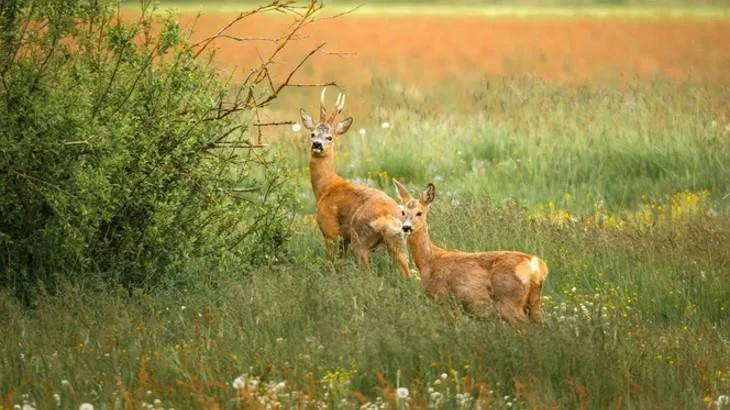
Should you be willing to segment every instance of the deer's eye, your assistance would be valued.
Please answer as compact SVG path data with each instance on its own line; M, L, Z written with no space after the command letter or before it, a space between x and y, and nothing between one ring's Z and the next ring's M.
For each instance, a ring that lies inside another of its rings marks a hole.
M313 131L311 134L311 138L314 138L315 137L315 133Z
M405 212L403 209L401 212L402 216L405 216Z
M329 141L332 141L333 139L333 137L332 136L328 136L326 139Z
M422 212L418 212L417 211L416 216L421 216L422 214Z

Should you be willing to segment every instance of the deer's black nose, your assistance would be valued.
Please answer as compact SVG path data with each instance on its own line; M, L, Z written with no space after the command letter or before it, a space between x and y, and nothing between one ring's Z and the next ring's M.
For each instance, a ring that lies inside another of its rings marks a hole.
M403 225L402 228L403 232L410 232L412 231L412 227L409 225Z
M312 141L312 149L315 150L320 150L320 152L323 148L323 147L322 143L318 141L314 141L313 143Z

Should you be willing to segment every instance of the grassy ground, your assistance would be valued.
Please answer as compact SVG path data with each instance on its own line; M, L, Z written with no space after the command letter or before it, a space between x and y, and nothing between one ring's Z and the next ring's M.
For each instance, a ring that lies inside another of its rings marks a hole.
M722 395L730 395L730 120L730 90L724 85L644 79L620 85L560 85L528 77L515 76L488 80L458 79L427 89L379 78L368 89L347 99L362 101L351 131L337 140L339 173L395 194L389 180L397 176L414 192L433 180L438 194L430 216L432 239L440 245L467 250L513 249L542 255L551 268L544 292L546 327L527 327L518 332L497 320L476 320L427 300L418 280L404 281L384 253L375 254L373 272L360 270L351 257L333 265L324 262L324 245L313 218L314 205L307 176L307 134L284 130L271 138L272 151L289 163L301 204L293 222L296 232L280 260L256 271L228 266L200 275L197 287L182 288L174 286L144 294L69 286L60 296L46 296L30 311L5 294L0 295L0 410L31 403L36 408L76 408L88 402L99 408L276 408L382 408L563 408L620 409L722 408ZM278 108L281 117L295 118L298 105L315 110L319 92L304 90L290 93Z
M730 124L712 118L710 105L729 96L689 84L639 83L628 89L606 88L559 89L536 81L506 79L472 94L473 112L459 107L460 98L441 98L438 112L430 106L428 93L419 104L387 87L373 89L373 101L386 108L381 117L357 119L354 129L339 141L341 173L391 191L389 177L400 176L413 191L434 179L438 192L431 218L434 242L464 250L517 249L542 255L552 268L543 294L548 326L517 331L497 321L475 320L427 300L418 281L403 281L384 254L376 255L373 273L363 272L350 258L333 266L323 262L323 246L312 216L313 204L305 170L306 135L274 147L291 162L302 203L295 236L281 262L255 272L223 267L195 289L162 290L149 294L113 294L71 287L60 297L47 297L36 310L26 311L7 296L1 297L0 402L6 409L27 399L42 407L76 408L83 401L105 408L136 408L159 399L161 408L244 408L278 402L285 406L352 408L364 404L389 403L398 407L468 408L477 402L488 408L702 408L730 392L729 313L730 227L728 200ZM398 387L408 388L408 400L396 399ZM387 118L392 128L381 128Z

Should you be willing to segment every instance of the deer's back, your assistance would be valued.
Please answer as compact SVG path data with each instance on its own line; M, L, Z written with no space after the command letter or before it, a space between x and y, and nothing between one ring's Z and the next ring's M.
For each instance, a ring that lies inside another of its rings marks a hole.
M423 283L431 297L438 297L443 294L449 294L463 301L482 300L496 300L507 297L511 297L523 294L525 287L530 285L524 279L533 273L531 263L532 256L521 252L501 251L471 253L454 251L443 251L436 255L430 267L430 273L428 280Z
M317 218L336 218L340 227L340 234L345 237L349 237L349 229L355 217L361 223L367 223L381 215L392 215L398 217L398 207L395 201L383 192L377 189L353 183L349 181L342 181L334 186L321 197L317 204Z

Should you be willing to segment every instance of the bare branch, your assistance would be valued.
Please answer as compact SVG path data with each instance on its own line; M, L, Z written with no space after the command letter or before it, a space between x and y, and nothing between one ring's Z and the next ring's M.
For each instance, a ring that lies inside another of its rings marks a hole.
M252 41L259 41L276 42L280 40L277 38L254 37L237 37L229 35L221 35L217 38L233 40L237 42Z
M243 188L218 188L219 191L224 191L229 192L240 193L255 192L261 190L261 187L245 187Z
M207 49L208 46L215 40L224 35L227 30L228 30L240 21L252 15L271 10L284 9L288 8L288 4L279 4L279 0L275 0L270 3L263 5L251 10L241 13L217 32L216 34L191 45L189 49L193 49L198 48L197 52L194 54L194 58L196 58Z
M313 19L313 21L319 21L331 19L335 19L353 13L362 7L365 4L360 4L348 10L335 14L331 16L322 17L317 19Z
M91 145L91 143L87 140L77 140L75 141L65 141L64 140L63 145Z
M287 87L322 87L333 86L340 87L336 81L327 81L329 82L317 83L302 84L292 83L288 84Z
M316 47L308 53L302 59L289 73L285 80L278 86L274 92L262 101L256 104L256 106L261 107L265 106L271 101L278 97L278 95L282 89L288 85L291 80L293 76L304 64L309 58L319 51L324 47L326 43L322 43Z
M286 120L288 121L281 121L262 123L256 123L252 124L253 126L262 127L271 126L288 125L292 125L296 123L296 121Z

